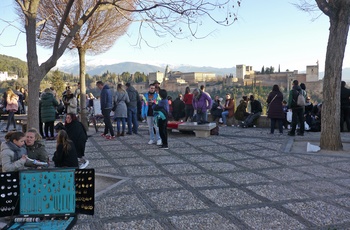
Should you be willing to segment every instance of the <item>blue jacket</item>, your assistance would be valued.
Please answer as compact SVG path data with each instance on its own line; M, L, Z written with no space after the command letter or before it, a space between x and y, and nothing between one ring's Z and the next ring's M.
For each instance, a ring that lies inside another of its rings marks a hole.
M143 100L144 102L142 106L141 116L144 118L146 118L148 113L148 102L149 98L148 97L149 93L148 92L143 95ZM155 92L154 95L153 100L155 100L155 104L157 104L160 99L160 97L159 97L157 92Z
M108 85L104 85L103 90L102 88L100 96L101 112L104 109L112 109L112 93Z

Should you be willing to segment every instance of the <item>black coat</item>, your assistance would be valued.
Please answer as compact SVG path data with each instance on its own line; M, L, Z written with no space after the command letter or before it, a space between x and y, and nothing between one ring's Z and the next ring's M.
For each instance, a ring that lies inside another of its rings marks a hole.
M285 119L285 114L283 110L283 106L282 104L283 98L283 94L279 91L271 91L268 97L267 102L269 104L268 107L268 118L281 119Z
M78 159L77 155L76 150L73 143L69 143L71 144L69 151L68 149L68 153L64 152L63 145L61 144L58 145L54 154L53 160L55 164L55 167L73 167L78 168L79 164L78 163Z
M81 122L75 120L68 124L68 123L65 124L65 128L69 138L74 144L78 157L79 158L80 158L84 155L86 142L88 137L86 131Z

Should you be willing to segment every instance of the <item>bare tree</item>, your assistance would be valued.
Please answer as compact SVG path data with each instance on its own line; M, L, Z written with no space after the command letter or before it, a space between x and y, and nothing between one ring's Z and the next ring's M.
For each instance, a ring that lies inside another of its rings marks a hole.
M66 28L65 24L74 5L83 0L68 0L64 7L64 10L60 21L54 34L55 38L52 49L52 55L46 61L39 65L36 46L37 45L36 34L38 26L46 22L43 20L39 21L37 17L40 4L43 2L39 0L15 0L24 16L26 34L27 46L28 80L29 95L28 108L28 126L38 128L39 120L37 114L39 101L38 100L39 87L41 81L48 71L56 65L57 61L63 54L70 43L88 20L96 13L113 8L122 14L126 12L132 13L134 17L132 22L140 22L140 41L144 40L141 32L145 25L152 29L157 35L161 36L169 33L176 37L182 35L186 35L185 31L189 31L190 36L196 37L197 33L203 26L202 18L208 18L218 24L226 26L230 25L237 20L236 14L232 12L235 5L240 5L240 1L224 0L218 0L214 2L210 0L201 0L203 1L192 0L172 1L152 0L138 1L134 0L134 4L125 6L123 0L98 0L94 1L90 8L86 9L82 15L76 19L73 28ZM212 14L217 12L218 19ZM66 29L67 33L63 33Z
M340 132L340 87L342 76L342 67L349 29L350 17L350 1L344 0L319 0L311 1L301 0L297 6L302 10L308 12L313 12L316 10L320 10L329 17L330 21L329 35L326 55L324 76L323 83L323 98L321 124L322 122L320 145L321 149L333 150L338 151L343 149Z
M96 12L81 28L78 33L76 33L72 41L68 46L68 49L77 49L79 54L80 78L80 108L81 114L80 118L86 129L88 128L86 113L86 84L85 80L86 70L86 66L85 57L87 53L93 55L105 52L112 46L119 37L125 34L128 27L132 21L131 12L120 12L114 7L102 11ZM39 44L48 48L52 48L53 43L55 40L55 33L60 25L60 21L63 15L68 0L58 0L54 1L50 0L42 0L39 7L38 16L39 17L46 22L39 27ZM66 37L70 31L78 21L85 11L97 3L97 1L88 1L77 1L73 6L65 22L64 29L62 32L62 40ZM122 6L125 8L133 4L132 0L127 1L123 1Z

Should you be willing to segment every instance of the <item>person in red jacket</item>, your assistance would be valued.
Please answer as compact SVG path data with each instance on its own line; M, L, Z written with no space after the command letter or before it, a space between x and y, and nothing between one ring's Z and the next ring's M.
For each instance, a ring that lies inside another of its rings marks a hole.
M232 99L230 94L228 93L226 93L226 98L224 106L224 110L221 115L222 115L223 124L226 125L227 125L227 118L230 118L234 116L235 104L234 100ZM236 125L235 119L233 117L234 121L234 125Z
M186 122L188 119L188 118L192 119L194 111L194 109L192 104L193 98L193 94L191 92L189 87L186 87L185 92L185 96L184 94L183 100L185 103L185 117L184 121Z

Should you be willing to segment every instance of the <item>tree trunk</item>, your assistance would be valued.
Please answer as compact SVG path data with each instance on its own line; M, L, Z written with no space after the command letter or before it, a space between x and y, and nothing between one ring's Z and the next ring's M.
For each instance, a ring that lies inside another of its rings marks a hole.
M86 61L85 63L86 50L83 48L78 48L79 57L80 75L80 120L84 126L87 131L88 129L87 112L86 107L87 109L86 102L86 82L85 78L86 72Z
M339 151L343 149L340 133L340 86L342 75L342 67L347 39L349 28L348 20L350 13L350 9L347 7L342 7L336 12L336 16L330 18L330 30L325 63L325 74L323 82L323 98L321 124L322 124L320 144L321 149Z
M26 32L27 54L28 76L28 105L27 118L28 116L27 124L27 128L34 128L39 129L39 95L40 83L46 74L39 68L38 61L36 45L36 33L35 35L36 22L35 18L30 15L27 15L26 20Z

